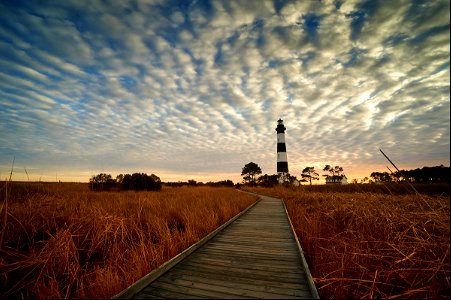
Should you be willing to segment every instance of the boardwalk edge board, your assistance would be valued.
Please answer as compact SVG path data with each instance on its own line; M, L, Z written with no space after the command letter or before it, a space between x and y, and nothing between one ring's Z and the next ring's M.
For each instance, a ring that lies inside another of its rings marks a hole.
M232 223L261 201L261 196L257 194L253 194L260 197L255 202L213 231L203 238L168 261L164 263L159 267L155 269L122 291L111 298L112 299L128 299L132 298L135 294L147 287L151 283L175 266L181 261L187 257L192 253L201 247L207 242Z
M304 255L304 251L303 251L292 223L287 210L286 207L285 203L283 199L281 199L285 210L285 212L288 218L289 223L295 239L298 249L300 255L301 261L305 269L308 284L312 294L312 298L315 299L320 299L319 295L317 290L312 276L310 271L306 260Z

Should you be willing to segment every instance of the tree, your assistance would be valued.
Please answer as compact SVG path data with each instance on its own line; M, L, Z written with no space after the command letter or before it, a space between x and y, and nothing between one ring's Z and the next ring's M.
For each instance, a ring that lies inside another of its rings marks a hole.
M132 190L148 190L157 191L162 188L162 184L160 178L154 174L148 175L144 173L124 174L118 174L115 180L110 174L101 173L94 176L90 179L90 188L93 190L109 190L113 189Z
M243 176L243 179L248 181L248 183L255 183L255 175L261 174L262 172L261 168L256 163L252 162L250 162L243 167L241 175Z
M333 169L330 165L325 165L325 168L324 166L323 171L325 171L331 173L332 173L332 177L334 172ZM322 175L325 176L330 176L328 175Z
M330 165L326 165L323 170L324 171L328 171L333 176L340 176L345 174L339 174L343 172L343 168L339 166L331 167Z
M108 190L114 187L116 183L116 182L112 177L110 174L102 173L99 174L91 177L90 182L90 188L93 190Z
M433 167L424 167L420 169L419 168L410 170L403 170L395 172L394 176L399 180L402 179L403 181L407 180L413 182L449 182L451 178L451 172L450 167L446 167L442 165Z
M122 190L134 190L138 191L141 190L156 191L160 190L162 186L160 178L154 174L150 175L150 176L144 173L133 173L132 175L128 174L124 174L122 181Z
M341 174L339 173L343 173L343 168L339 166L335 166L334 169L334 170L336 174L336 176L342 176L345 174Z
M302 172L301 177L307 181L311 182L310 183L311 186L312 184L312 180L319 180L319 175L316 171L315 173L314 167L305 167Z
M270 187L274 186L278 184L278 175L276 174L272 175L268 175L266 174L259 177L258 177L257 181L259 185L266 187Z
M287 174L288 182L285 184L290 185L294 185L297 180L297 184L299 184L299 183L296 176L293 176L288 173Z
M157 175L153 174L150 175L150 176L156 183L160 183L161 185L161 180Z
M323 170L328 172L331 174L322 175L326 177L326 183L329 179L329 182L339 183L343 178L344 174L343 172L343 168L337 165L338 166L333 167L329 165L326 165Z
M228 179L229 180L223 180L215 182L207 182L206 184L207 186L218 187L233 187L234 185L233 181ZM199 186L199 183L198 184Z
M132 184L132 178L130 174L125 174L122 179L121 186L123 190L128 190L133 189Z
M392 179L391 175L387 172L372 172L370 176L374 181L375 182L391 182L392 180Z

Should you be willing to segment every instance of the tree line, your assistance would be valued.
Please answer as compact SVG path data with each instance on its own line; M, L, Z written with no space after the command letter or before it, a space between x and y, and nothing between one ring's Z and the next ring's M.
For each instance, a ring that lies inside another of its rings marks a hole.
M134 190L138 191L142 190L155 191L161 190L163 184L164 185L172 187L191 186L201 186L224 187L233 187L234 185L233 180L223 180L215 182L211 181L204 183L191 179L187 181L169 182L162 182L159 177L154 174L148 175L145 173L121 174L117 175L115 179L110 174L100 173L100 174L92 176L89 182L90 189L99 191L106 190Z
M451 178L450 167L446 167L442 164L439 166L418 168L409 170L401 170L394 172L372 172L369 178L365 178L361 181L376 182L401 182L406 181L422 183L435 182L449 182Z
M422 183L435 182L450 182L450 167L446 167L442 165L433 167L426 167L409 170L402 170L390 173L386 172L372 172L370 178L366 177L359 182L355 180L351 183L366 183L389 182L401 182L406 181ZM277 174L271 175L266 174L257 177L257 175L262 174L261 168L255 162L250 162L243 167L241 175L243 176L243 183L249 185L257 185L269 187L279 184L279 178ZM335 179L336 183L345 176L343 167L336 165L338 166L325 165L322 171L327 173L321 176L331 179ZM302 170L300 182L308 182L312 185L312 181L321 179L319 174L314 167L307 166ZM288 173L286 184L291 184L298 178L289 174Z
M104 173L100 173L100 174L92 176L89 183L91 190L132 190L139 191L143 190L152 191L159 191L162 187L162 183L159 177L154 174L148 175L145 173L121 174L117 175L115 179L109 174Z
M279 175L276 174L272 175L265 174L261 176L257 177L255 176L262 173L261 168L255 162L250 162L243 167L241 175L243 176L243 183L250 185L258 185L266 187L270 187L275 185L279 183ZM319 180L319 175L316 171L314 167L305 167L301 174L301 178L298 182L310 182L310 186L312 184L312 180ZM328 173L322 176L340 179L344 176L344 172L343 167L337 166L326 165L322 170ZM285 184L292 184L299 179L295 176L293 176L288 173L286 177Z
M235 184L230 180L202 183L191 179L186 182L179 181L162 183L159 177L154 174L148 175L146 173L118 174L115 179L109 174L101 173L90 178L89 183L91 190L141 190L156 191L161 190L163 184L174 187L181 186L204 186L202 185L217 187L219 186L238 187L242 184ZM419 183L446 182L450 182L451 176L450 167L446 167L442 165L433 167L426 167L408 170L402 170L390 173L386 172L372 172L370 178L366 177L359 182L355 180L351 183L402 182L407 181ZM255 162L250 162L243 167L241 175L243 176L243 183L249 185L271 187L279 184L279 176L276 174L270 175L266 174L259 176L262 172L261 168ZM307 166L302 170L300 180L295 176L287 174L284 184L291 185L297 182L309 182L312 186L312 181L319 180L320 176L314 167ZM343 167L338 166L324 165L326 166L321 170L327 173L321 176L328 178L341 178L345 176Z
M233 187L234 185L233 181L231 180L223 180L215 182L211 181L205 183L196 181L196 180L191 179L187 181L169 182L164 182L163 184L167 186L175 187L188 186L203 186L222 187Z

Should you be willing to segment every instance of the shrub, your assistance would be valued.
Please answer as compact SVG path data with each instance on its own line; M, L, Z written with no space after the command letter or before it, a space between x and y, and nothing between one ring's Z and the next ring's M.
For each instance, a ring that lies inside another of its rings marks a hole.
M91 190L109 190L116 186L116 180L112 178L113 177L109 174L101 173L100 174L93 176L90 180L90 186Z
M144 173L133 173L132 175L128 174L124 175L122 182L122 190L132 190L141 191L139 190L156 191L161 190L162 185L159 177L153 174L150 175L150 176Z

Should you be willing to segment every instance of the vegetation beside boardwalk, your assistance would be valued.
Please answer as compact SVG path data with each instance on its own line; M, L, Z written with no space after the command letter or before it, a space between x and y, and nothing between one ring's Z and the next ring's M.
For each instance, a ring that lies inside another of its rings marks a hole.
M90 191L88 184L65 183L8 183L8 204L2 206L0 228L3 242L0 246L0 298L110 298L152 270L190 246L254 202L257 197L230 188L218 187L182 187L176 188L164 187L158 192L141 191L97 192ZM5 204L6 183L2 182L0 187L1 203Z
M246 187L247 190L284 199L290 217L306 256L311 273L315 280L320 297L324 299L347 298L449 298L450 286L450 201L448 184L430 185L415 185L416 189L430 194L417 195L406 185L394 184L390 185L360 184L342 186L334 185L266 188L258 187Z
M334 184L308 185L301 186L302 191L309 192L341 193L371 193L393 195L411 195L416 193L415 190L420 194L432 196L445 196L449 197L450 193L450 183L413 183L412 186L407 182L381 182L379 183L351 184L341 185Z
M252 203L256 198L226 187L194 186L169 187L165 185L159 192L111 191L97 192L91 191L88 184L66 183L8 183L8 207L4 206L6 182L0 182L0 201L3 205L0 217L1 246L0 251L0 298L109 298L169 259L182 251ZM321 298L449 298L450 284L450 201L448 184L413 184L422 195L416 195L410 186L404 183L384 183L378 184L319 185L292 187L242 187L248 190L284 199L287 209L303 248Z

